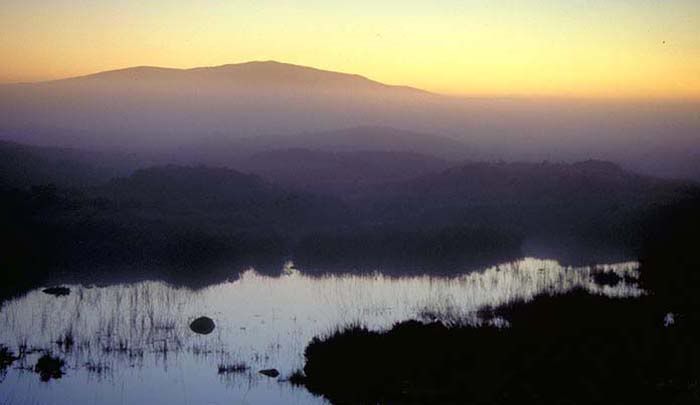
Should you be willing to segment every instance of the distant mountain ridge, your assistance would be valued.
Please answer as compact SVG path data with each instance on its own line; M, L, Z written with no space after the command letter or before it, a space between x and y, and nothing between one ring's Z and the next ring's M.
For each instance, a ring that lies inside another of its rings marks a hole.
M441 100L440 96L410 87L387 85L361 76L269 61L186 69L139 67L102 72L84 76L46 82L0 85L0 133L9 140L41 144L48 136L55 146L106 148L120 147L160 149L191 142L203 137L215 137L222 142L247 136L277 133L314 132L361 125L386 126L404 119L404 105Z
M185 69L157 67L151 66L141 66L112 70L81 76L39 83L58 85L71 82L109 80L132 81L155 80L199 80L199 84L205 84L209 80L216 81L220 84L239 85L268 85L272 86L291 85L311 87L316 86L353 86L359 88L374 89L395 89L413 92L417 94L432 94L427 91L407 86L385 84L357 74L351 74L268 60L270 61L256 61L208 67L200 67Z
M342 128L386 128L396 128L423 136L423 141L414 136L406 146L397 138L392 150L407 151L451 159L526 161L558 160L571 162L594 158L616 162L636 171L672 178L700 178L700 151L698 106L696 102L599 101L555 99L507 99L450 97L410 87L385 84L362 76L270 61L264 61L185 69L141 66L46 82L0 85L0 139L30 144L100 150L145 151L157 154L208 142L214 150L225 148L245 138L279 139L281 148L325 149L323 145L343 142L347 139ZM344 145L345 150L374 150L374 145L363 145L359 139L356 144ZM270 134L297 135L300 141L292 142ZM307 134L324 134L325 138L312 136Z
M237 142L237 148L267 151L286 149L302 149L332 152L399 152L433 156L441 159L460 160L469 156L470 149L467 144L451 138L382 126L361 126L330 131L305 132L288 135L265 135L243 138Z

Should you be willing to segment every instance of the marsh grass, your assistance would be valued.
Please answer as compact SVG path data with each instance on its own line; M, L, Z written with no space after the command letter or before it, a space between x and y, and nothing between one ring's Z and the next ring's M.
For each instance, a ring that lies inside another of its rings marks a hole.
M93 362L95 361L90 361L83 364L84 367L90 374L98 376L98 378L103 378L112 371L112 366L108 365L105 361L101 361Z
M228 364L221 363L217 366L218 374L242 373L250 369L248 365L243 362L235 362L231 363L226 363Z
M403 320L417 319L425 323L438 321L451 326L488 326L505 329L509 323L488 308L520 300L528 301L538 294L562 294L578 287L596 295L635 296L639 288L631 282L635 279L636 263L580 268L564 267L553 261L525 259L488 268L480 272L463 274L452 277L419 276L395 277L377 273L310 276L288 266L275 278L249 269L234 281L196 291L151 281L99 287L70 286L71 294L61 298L62 306L56 306L56 298L36 291L28 293L26 297L6 303L0 315L0 341L15 341L17 357L24 360L33 353L50 354L55 347L71 366L68 370L83 368L91 375L109 378L117 367L169 367L184 352L191 358L201 357L225 374L242 374L241 368L278 368L285 376L302 363L304 346L315 336L328 336L348 328L382 331ZM210 314L217 322L216 332L206 336L195 335L188 327L190 319L199 314ZM592 276L596 272L620 272L624 280L614 286L598 286ZM302 376L292 373L289 378L300 380ZM32 367L37 357L31 356Z
M4 374L5 370L11 366L15 361L19 359L19 357L15 356L13 352L8 348L4 346L0 345L0 374Z
M73 348L75 344L75 340L74 339L72 330L69 330L60 338L55 342L64 353L70 352Z

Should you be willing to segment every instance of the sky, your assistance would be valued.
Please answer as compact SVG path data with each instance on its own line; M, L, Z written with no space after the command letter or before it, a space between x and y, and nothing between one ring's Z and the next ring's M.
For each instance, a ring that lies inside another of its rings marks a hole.
M440 93L471 96L554 96L559 97L700 99L700 0L478 0L392 1L360 0L338 2L327 0L201 0L197 1L91 0L2 0L0 7L0 83L47 80L141 65L185 68L260 60L273 60L362 75L385 83L408 85Z

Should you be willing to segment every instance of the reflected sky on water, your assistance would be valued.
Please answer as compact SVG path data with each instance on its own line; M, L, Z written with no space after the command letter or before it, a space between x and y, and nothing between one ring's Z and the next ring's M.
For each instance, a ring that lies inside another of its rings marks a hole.
M54 297L37 289L20 298L4 303L0 311L0 343L16 353L29 352L3 372L0 393L3 403L70 404L121 404L144 403L195 404L266 403L324 403L323 399L282 381L303 364L303 349L313 337L325 335L345 326L360 324L379 331L406 319L439 320L454 323L481 323L476 313L481 308L530 299L539 294L559 294L581 287L591 293L617 297L635 297L644 293L636 286L638 263L632 262L586 267L562 267L556 261L527 258L454 277L415 276L391 277L380 274L308 276L288 262L278 276L262 275L251 269L242 273L238 279L195 291L154 281L99 287L71 285L69 296ZM39 356L48 351L66 361L64 376L43 383L33 369ZM213 318L216 324L214 332L207 336L194 334L188 326L193 319L203 315ZM593 274L616 273L621 281L613 286L596 284ZM218 365L240 364L247 365L248 371L219 374ZM263 368L276 368L282 373L278 380L257 373Z

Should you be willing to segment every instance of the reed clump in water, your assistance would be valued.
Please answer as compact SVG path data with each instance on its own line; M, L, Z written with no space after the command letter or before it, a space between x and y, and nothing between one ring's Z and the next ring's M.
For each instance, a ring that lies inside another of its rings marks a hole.
M39 374L42 381L46 382L52 379L60 379L65 373L63 369L65 365L65 361L57 357L54 357L50 354L45 354L39 358L34 368L34 371Z
M224 374L241 373L247 371L250 367L246 363L242 362L235 362L231 363L220 363L218 366L218 374Z

